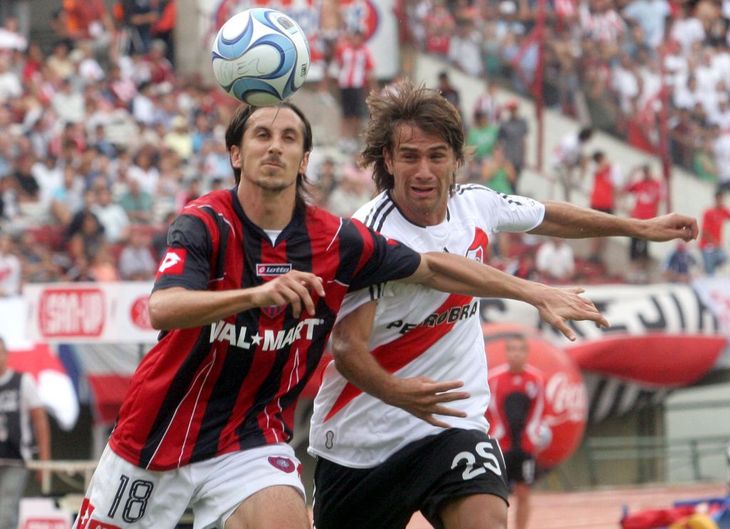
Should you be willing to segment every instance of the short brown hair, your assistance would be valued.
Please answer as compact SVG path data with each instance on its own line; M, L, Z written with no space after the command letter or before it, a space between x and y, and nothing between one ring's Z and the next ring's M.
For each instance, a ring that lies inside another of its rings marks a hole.
M395 132L398 125L407 123L416 126L427 133L436 135L443 139L452 149L459 165L463 164L465 139L462 121L458 110L436 90L429 89L422 85L416 86L407 80L385 88L381 94L375 91L371 92L367 99L370 117L365 133L365 146L362 152L362 165L366 167L373 165L373 179L379 192L394 187L394 177L389 173L385 164L384 150L392 154L395 146Z

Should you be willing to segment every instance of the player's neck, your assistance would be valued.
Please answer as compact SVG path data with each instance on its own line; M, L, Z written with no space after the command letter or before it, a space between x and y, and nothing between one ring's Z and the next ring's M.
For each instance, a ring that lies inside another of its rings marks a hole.
M268 191L256 186L245 186L242 181L238 191L238 198L247 217L255 224L263 229L281 230L285 228L292 219L295 205L296 191L295 187L281 191Z

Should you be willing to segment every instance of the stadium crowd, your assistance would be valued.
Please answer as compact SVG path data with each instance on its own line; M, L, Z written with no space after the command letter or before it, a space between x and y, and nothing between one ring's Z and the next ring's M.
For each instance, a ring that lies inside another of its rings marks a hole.
M103 0L65 0L53 18L54 44L46 50L20 30L17 17L7 13L0 21L0 283L0 295L18 295L23 282L151 280L165 246L166 226L186 202L210 190L234 185L223 133L236 102L216 87L207 86L198 78L177 75L173 52L174 0L147 2L119 1L110 12ZM673 147L680 161L702 169L697 176L730 185L730 162L722 162L722 156L730 157L730 54L725 27L715 27L730 6L709 15L716 4L703 0L696 6L670 5L662 0L635 0L627 5L613 5L613 0L595 0L580 6L561 0L550 8L545 84L549 102L577 115L587 107L593 127L610 128L632 140L632 120L648 119L653 125L640 130L655 130L657 94L662 85L658 66L663 59L673 91L671 116ZM449 58L457 66L488 81L475 109L462 109L474 155L463 174L464 181L481 182L503 192L519 192L519 175L524 166L524 141L529 131L515 100L499 106L494 97L495 81L508 79L514 89L524 92L537 62L529 31L535 24L535 8L528 0L491 2L408 0L399 5L408 24L401 24L406 69L408 50L417 48ZM570 246L523 237L502 237L495 246L495 263L520 276L564 283L590 277L605 279L599 242L586 259L576 259ZM373 189L369 176L357 168L352 144L312 166L312 200L346 217L370 197ZM632 175L626 182L611 171L611 162L583 152L577 136L561 142L562 162L577 170L594 172L596 208L613 210L614 193L649 196L649 212L663 200L661 186L654 174L647 177L657 185L639 183L644 177ZM711 220L716 236L709 274L723 262L722 225L730 216L720 197ZM698 260L672 258L667 279L687 281ZM444 73L438 81L442 93L459 107L459 93ZM331 45L326 58L342 66L343 46ZM329 89L337 93L343 86L342 75ZM372 82L370 71L365 73L362 86Z

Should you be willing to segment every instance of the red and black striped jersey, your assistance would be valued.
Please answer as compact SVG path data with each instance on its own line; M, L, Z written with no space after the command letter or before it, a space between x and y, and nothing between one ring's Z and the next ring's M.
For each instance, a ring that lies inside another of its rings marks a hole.
M544 409L544 386L542 372L528 364L521 373L511 372L507 363L492 369L488 379L492 397L488 410L488 419L491 427L489 434L498 441L503 452L520 451L534 455L539 444L539 430Z
M176 286L197 290L223 290L254 287L292 270L309 271L322 277L326 294L322 299L313 292L316 314L303 313L295 319L289 305L244 311L207 326L167 331L143 359L135 373L109 442L116 454L141 467L156 470L168 469L243 449L290 440L296 400L318 364L346 292L411 275L420 263L420 255L399 243L384 238L357 221L342 219L316 207L298 207L291 222L274 241L245 215L233 189L210 193L188 204L170 228L167 253L159 267L155 290Z

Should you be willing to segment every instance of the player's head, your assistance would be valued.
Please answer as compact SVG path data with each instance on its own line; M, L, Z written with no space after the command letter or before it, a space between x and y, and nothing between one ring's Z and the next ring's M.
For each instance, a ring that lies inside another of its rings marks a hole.
M522 372L526 364L529 353L529 345L525 335L511 335L506 340L505 349L507 362L511 372Z
M313 141L311 125L302 111L294 104L287 102L283 102L273 107L258 107L246 105L240 105L236 110L227 128L225 138L226 146L230 156L236 184L240 184L242 169L249 166L244 161L234 162L234 153L239 152L243 155L248 152L245 142L251 123L256 121L252 116L261 116L263 120L257 123L257 127L261 127L261 134L271 134L278 125L277 118L281 117L278 123L288 120L294 124L290 131L291 135L284 138L291 138L291 147L286 149L287 153L299 159L294 161L298 167L296 182L298 199L303 199L304 189L307 182L305 171L309 154L312 149ZM255 153L264 158L266 154Z
M372 92L367 99L370 115L365 134L365 146L362 153L362 163L366 166L373 165L373 179L379 191L394 188L394 177L386 165L386 154L392 157L403 125L413 126L430 135L439 137L448 146L458 165L464 163L464 134L462 121L458 110L437 91L420 86L415 86L408 80L402 81L380 93ZM453 176L455 182L455 170Z

